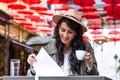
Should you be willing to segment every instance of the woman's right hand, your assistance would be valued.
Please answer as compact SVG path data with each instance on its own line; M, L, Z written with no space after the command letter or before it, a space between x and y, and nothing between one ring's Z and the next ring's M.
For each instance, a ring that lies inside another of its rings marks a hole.
M33 53L29 55L27 59L27 61L31 66L36 60L36 55Z

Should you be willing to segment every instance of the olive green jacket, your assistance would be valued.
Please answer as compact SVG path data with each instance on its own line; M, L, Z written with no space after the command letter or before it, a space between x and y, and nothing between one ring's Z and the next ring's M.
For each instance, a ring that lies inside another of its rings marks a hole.
M86 45L85 50L90 53L91 53L93 60L93 64L92 69L89 73L87 70L87 66L84 62L82 65L80 71L82 76L83 75L98 75L99 74L97 68L97 63L94 55L94 51L92 47L91 48L91 44L87 41L83 41L85 42L85 47ZM56 53L55 55L56 52L55 41L51 41L50 43L44 46L45 50L49 53L47 54L50 54L52 58L56 61Z
M93 64L92 68L88 73L87 69L87 65L84 63L82 63L80 71L82 73L79 75L98 75L99 73L97 69L97 63L94 55L94 51L92 47L91 48L91 44L87 41L84 41L86 46L85 49L87 52L91 53L93 60ZM56 52L55 41L52 41L47 44L48 45L43 46L48 53L54 60L56 63ZM28 73L28 75L31 75L30 71L31 72L30 70ZM36 71L32 71L33 73Z

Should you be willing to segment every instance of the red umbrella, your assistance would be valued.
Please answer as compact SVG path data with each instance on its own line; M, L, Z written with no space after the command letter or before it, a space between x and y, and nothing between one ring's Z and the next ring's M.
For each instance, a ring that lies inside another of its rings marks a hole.
M84 6L86 7L82 7L78 8L78 11L87 12L94 12L98 10L94 7L92 6Z
M120 15L119 17L120 13L119 10L120 12L120 5L118 4L113 4L115 5L111 4L107 4L109 5L104 6L104 10L106 11L108 16L114 17L116 19L120 19Z
M15 4L17 3L10 3L12 4L8 4L8 8L16 10L21 10L26 8L26 6L22 4L17 4L19 3Z
M66 4L61 4L63 5L57 6L56 5L55 10L67 10L72 8L72 7Z
M120 12L116 13L107 13L108 16L113 17L114 17L114 20L119 20L120 18L119 14L120 16Z
M103 36L96 36L98 37L94 38L94 42L95 41L99 43L103 43L107 41L107 38Z
M44 22L45 20L40 18L40 16L32 15L27 15L26 17L25 15L25 19L27 17L28 18L32 21L37 22Z
M120 41L120 37L109 37L108 40L111 41L115 41L113 42Z
M106 37L102 35L98 36L94 36L93 38L95 39L93 39L95 43L96 41L96 43L101 45L101 51L103 51L103 45L102 44L106 42L107 42L107 37Z
M94 34L96 35L99 34L102 34L102 32L98 30L94 30L89 33Z
M120 0L101 0L104 2L108 4L120 4Z
M39 31L46 34L50 34L54 32L53 31L51 28L47 27L41 27L39 28L40 30Z
M32 11L24 10L16 12L22 14L32 15L34 13Z
M15 20L22 21L26 21L26 18L16 17L14 17Z
M27 27L26 29L31 32L38 32L38 29L35 27Z
M91 25L87 27L90 29L95 29L93 30L100 29L101 29L101 26L99 25Z
M46 22L40 22L34 26L41 27L49 27L50 25Z
M100 18L102 17L98 14L93 12L87 12L82 15L83 18L92 19Z
M33 16L29 19L31 19L31 21L38 22L44 22L46 20L39 18L41 17Z
M113 25L114 24L107 26L106 27L106 28L111 29L118 29L116 28L120 29L120 25L115 25L117 24ZM111 23L112 23L112 22L111 21Z
M97 19L93 18L91 18L89 19L88 17L88 26L93 27L101 27L98 25L101 25L102 21L101 22L101 18L95 18Z
M90 41L89 37L87 35L83 35L83 40L85 40Z
M96 3L95 2L94 0L73 0L74 5L75 4L83 7L88 6L92 6Z
M31 10L40 11L44 11L49 10L48 7L46 7L42 5L31 5L30 8Z
M49 33L53 32L52 31L52 30L41 29L40 32Z
M40 4L42 2L39 0L22 0L23 2L31 5L32 4Z
M16 0L0 0L0 2L6 3L10 3L18 1Z
M32 25L32 23L22 22L20 22L19 25L20 25L27 28L27 27L31 27Z
M67 3L69 1L67 0L47 0L47 3L50 4L60 4Z
M115 11L119 11L120 9L120 5L118 4L113 5L111 4L106 4L108 5L104 6L104 10L108 12L106 13L119 13L117 12Z
M120 20L120 12L118 13L116 13L115 18L118 20Z
M45 11L39 11L37 12L41 15L44 15L53 16L53 13L49 10Z
M115 20L115 18L114 17L106 16L106 20Z
M112 35L116 35L120 34L120 31L116 30L113 30L108 33L108 34Z

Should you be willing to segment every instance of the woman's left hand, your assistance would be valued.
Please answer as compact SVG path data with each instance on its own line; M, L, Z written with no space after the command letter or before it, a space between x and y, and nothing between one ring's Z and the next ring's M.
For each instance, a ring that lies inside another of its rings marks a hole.
M93 64L92 60L93 61L92 59L92 55L91 54L87 52L85 56L85 61L87 65L91 68Z

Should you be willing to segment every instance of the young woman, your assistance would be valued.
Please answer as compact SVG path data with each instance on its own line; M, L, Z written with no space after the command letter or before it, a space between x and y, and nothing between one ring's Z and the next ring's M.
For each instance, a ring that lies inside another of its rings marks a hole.
M55 15L54 14L53 19L56 24L56 27L54 32L55 40L56 41L48 42L50 43L44 46L45 49L51 56L61 68L65 74L65 75L69 76L70 75L97 75L99 74L97 68L97 63L95 58L93 49L90 44L89 42L83 40L82 35L83 37L83 33L87 31L86 27L82 24L83 22L81 17L79 13L76 11L72 9L69 10L65 13L67 14L61 15ZM86 51L86 54L84 60L77 60L75 53L76 50L82 50ZM30 65L32 65L36 60L36 59L32 57L34 56L35 58L35 54L30 54L27 60ZM30 72L34 73L31 71L30 71Z

